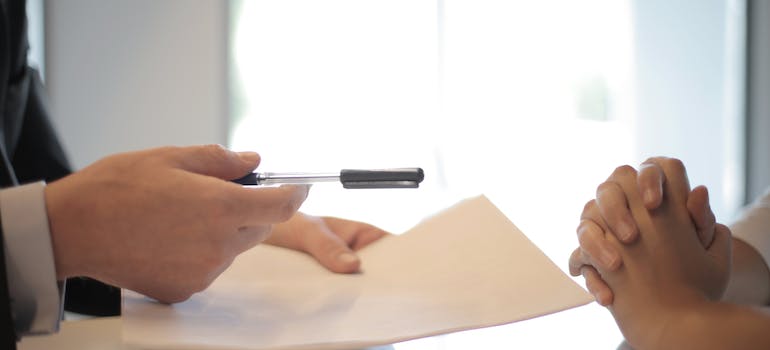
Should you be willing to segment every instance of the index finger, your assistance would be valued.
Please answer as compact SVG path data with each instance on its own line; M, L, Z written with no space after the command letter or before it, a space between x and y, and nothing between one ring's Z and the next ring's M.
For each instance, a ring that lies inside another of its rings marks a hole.
M686 205L687 198L690 192L690 185L685 166L681 160L675 158L661 157L655 157L647 160L645 163L652 163L657 165L661 170L666 180L663 184L663 192L665 197L670 199L678 205Z
M666 179L665 175L660 165L655 162L652 157L641 164L638 172L637 183L638 181L639 192L641 193L643 202L646 208L650 210L657 208L661 205L663 198L663 189Z
M636 239L638 232L635 221L631 214L626 195L618 183L612 181L608 181L601 184L597 189L595 203L595 207L598 209L600 218L609 226L611 232L616 235L619 239L625 243L631 243ZM590 217L592 212L589 208L585 208L582 216ZM598 223L602 221L595 218L591 218Z

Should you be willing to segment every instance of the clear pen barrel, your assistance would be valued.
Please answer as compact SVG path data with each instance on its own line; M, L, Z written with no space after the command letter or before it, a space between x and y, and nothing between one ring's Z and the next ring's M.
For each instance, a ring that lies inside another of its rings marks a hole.
M338 182L340 178L339 173L311 173L313 174L305 173L271 173L268 172L264 173L259 173L258 182L261 185L288 184L307 184L321 182Z

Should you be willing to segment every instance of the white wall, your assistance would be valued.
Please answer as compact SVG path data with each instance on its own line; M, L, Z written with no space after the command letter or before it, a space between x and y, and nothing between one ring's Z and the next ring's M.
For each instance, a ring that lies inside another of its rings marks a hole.
M78 169L108 154L162 145L183 145L209 143L226 143L227 127L226 61L227 39L227 0L194 0L58 0L46 2L46 82L50 95L53 118L74 166Z
M671 156L681 158L687 167L692 185L707 185L710 191L713 209L721 221L729 221L743 201L744 172L743 123L744 50L745 2L741 0L632 0L635 38L636 122L637 153L640 159L652 156Z
M768 150L770 150L770 99L770 47L770 2L763 0L751 0L749 9L750 23L748 70L747 99L747 147L747 183L746 200L750 201L755 199L770 188L770 158Z

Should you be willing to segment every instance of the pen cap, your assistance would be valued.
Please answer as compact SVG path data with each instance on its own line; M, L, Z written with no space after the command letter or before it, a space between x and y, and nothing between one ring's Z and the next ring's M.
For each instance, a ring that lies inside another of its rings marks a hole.
M367 170L343 169L340 173L340 180L344 188L358 189L371 188L418 188L420 183L424 178L424 174L422 168L396 168L392 169Z

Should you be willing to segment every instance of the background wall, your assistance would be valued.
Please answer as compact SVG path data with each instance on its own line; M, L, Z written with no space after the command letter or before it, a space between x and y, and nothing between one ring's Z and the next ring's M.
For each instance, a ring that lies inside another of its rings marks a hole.
M45 3L45 24L46 46L43 52L46 59L46 82L51 98L54 120L75 167L80 168L108 154L161 145L183 145L207 143L227 143L228 128L227 63L228 0L132 0L31 0L30 4ZM673 5L665 1L631 1L634 26L637 117L635 125L639 159L662 154L680 157L686 161L695 184L705 184L722 197L714 209L726 215L743 200L743 151L735 129L743 129L735 115L742 113L742 57L728 54L743 43L734 40L741 37L742 0L717 0L705 2L690 0ZM754 158L764 158L764 152L750 153L751 163L758 164ZM723 165L720 172L712 170L714 161ZM749 187L749 197L759 191ZM763 189L764 183L752 186ZM755 104L766 99L754 99Z
M660 155L680 158L685 162L692 185L707 185L710 191L714 211L722 221L730 221L735 211L744 201L744 184L745 154L743 133L744 101L745 2L741 0L689 0L672 2L664 0L633 0L632 6L635 48L634 60L635 68L636 115L634 129L639 160Z
M770 64L770 2L759 0L748 0L749 32L748 39L749 45L747 66L747 126L746 130L747 142L747 179L746 198L749 202L754 199L770 188L770 128Z
M46 1L45 9L46 23L46 82L50 95L54 120L75 168L79 169L108 154L162 145L183 145L209 143L226 144L227 125L226 62L227 4L227 0L138 0L130 1L108 0L67 0L63 1Z

